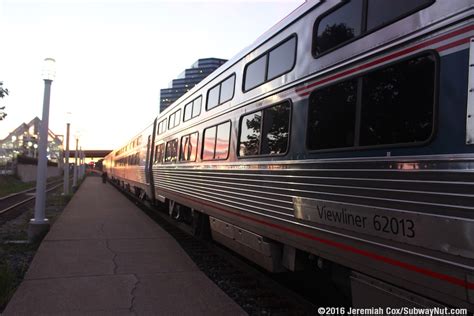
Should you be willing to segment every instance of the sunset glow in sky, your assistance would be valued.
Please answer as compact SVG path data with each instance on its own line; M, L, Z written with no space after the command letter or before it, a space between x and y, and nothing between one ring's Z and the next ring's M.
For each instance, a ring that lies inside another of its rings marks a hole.
M229 59L254 41L262 34L301 4L304 0L256 1L202 1L64 0L45 1L37 0L0 0L0 24L2 49L0 49L0 79L11 94L0 101L0 105L5 105L8 115L5 120L0 122L0 139L6 137L11 130L37 116L41 118L44 85L41 76L42 61L48 56L56 59L57 74L52 86L50 118L50 129L57 134L65 134L65 112L72 112L72 135L79 130L82 146L86 149L112 149L119 146L153 121L159 110L159 89L167 87L169 82L199 58L213 57Z

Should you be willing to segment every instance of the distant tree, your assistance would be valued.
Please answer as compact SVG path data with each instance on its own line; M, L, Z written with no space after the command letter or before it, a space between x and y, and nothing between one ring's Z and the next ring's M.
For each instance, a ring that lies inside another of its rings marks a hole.
M9 94L9 93L8 89L3 88L3 82L0 81L0 98L4 98L5 96ZM4 112L5 106L1 107L0 108L0 120L2 120L8 115Z

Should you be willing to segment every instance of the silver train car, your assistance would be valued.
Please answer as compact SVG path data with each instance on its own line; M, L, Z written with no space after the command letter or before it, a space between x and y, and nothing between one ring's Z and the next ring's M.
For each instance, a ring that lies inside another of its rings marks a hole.
M298 270L302 259L311 256L321 268L331 266L326 272L348 296L352 306L447 306L474 309L474 0L423 0L401 1L363 0L306 2L157 116L151 124L128 143L105 158L104 165L111 178L142 198L169 204L170 213L177 218L186 218L196 228L209 223L213 238L271 271Z

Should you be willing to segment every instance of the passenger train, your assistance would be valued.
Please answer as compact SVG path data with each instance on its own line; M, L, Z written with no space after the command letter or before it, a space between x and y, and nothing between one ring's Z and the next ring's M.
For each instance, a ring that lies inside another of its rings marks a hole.
M309 256L332 279L352 306L440 306L474 308L474 0L312 0L307 1L162 112L141 133L105 158L104 167L113 181L153 203L167 203L172 216L190 223L197 233L209 226L212 238L271 271L297 271Z

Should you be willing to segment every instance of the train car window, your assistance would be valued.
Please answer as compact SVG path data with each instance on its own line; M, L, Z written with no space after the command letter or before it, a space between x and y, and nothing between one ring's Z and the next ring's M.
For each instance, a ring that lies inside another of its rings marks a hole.
M321 18L317 24L317 28L312 35L317 37L312 39L315 44L313 48L313 54L317 55L340 45L361 34L362 30L363 0L350 0L328 14ZM385 3L388 1L379 1Z
M291 110L289 102L284 102L264 109L264 110L252 113L243 117L240 123L239 156L271 155L282 154L286 152L288 147L290 120Z
M217 126L211 127L204 130L203 144L203 148L202 159L205 160L212 160L214 159L214 155L216 139L216 135L217 127L215 127Z
M212 127L206 128L204 131L203 147L202 160L223 160L228 158L229 147L230 141L230 134L231 122L226 122Z
M181 140L180 161L196 161L197 154L198 134L197 132L191 134L183 136Z
M296 37L291 37L291 38L279 46L269 52L268 71L267 80L270 80L279 76L291 70L295 64L296 52Z
M235 79L235 73L212 88L208 92L207 105L206 109L209 110L218 106L232 99L234 95Z
M163 133L163 130L164 120L163 120L158 123L157 134L158 135Z
M174 113L176 113L175 119L175 123L174 125L175 127L179 125L181 121L181 109L180 109Z
M286 39L273 48L268 51L261 56L246 65L244 71L244 90L245 92L279 76L280 76L292 70L295 64L296 56L296 44L297 42L295 34Z
M362 93L361 127L360 132L360 146L403 143L420 142L427 140L432 134L433 126L435 67L435 60L433 56L425 55L378 70L363 76Z
M260 143L261 123L262 111L256 112L243 117L240 128L240 141L239 156L245 156L258 155L259 151Z
M187 121L197 116L199 116L201 109L201 102L202 98L200 95L200 97L185 105L183 119L185 121Z
M353 39L364 35L378 28L382 27L416 11L428 6L435 2L435 0L398 0L394 1L372 0L346 0L342 4L321 17L317 19L313 28L313 46L312 50L314 57L343 45Z
M165 162L169 163L178 161L177 160L178 150L178 139L174 139L174 140L169 141L166 143L165 158Z
M350 147L354 145L354 138L356 111L357 91L357 80L351 80L323 88L312 93L309 99L309 106L307 144L308 148L312 150L323 149Z
M431 54L424 54L385 67L368 73L353 79L347 80L315 91L310 95L306 146L311 150L343 148L358 146L374 146L400 144L419 143L427 141L431 137L434 126L434 112L436 81L436 57ZM360 117L359 124L356 123L356 117Z
M217 85L208 91L207 102L207 110L209 110L219 105L219 99L220 89L220 85Z
M247 91L265 82L266 77L266 73L267 55L264 55L245 66L245 71L244 90Z
M167 124L167 119L166 117L163 121L162 128L162 132L163 134L166 130Z
M263 112L263 123L261 151L260 154L265 155L282 154L287 151L290 119L290 106L289 101L281 104L267 108Z
M169 116L168 129L171 129L179 125L180 124L181 116L181 109L179 109L173 113Z
M194 100L193 103L193 107L192 118L199 116L201 112L202 97L200 95L200 97Z
M162 144L156 145L155 150L155 158L154 162L157 163L162 163L163 158L164 144L163 142Z
M232 76L223 81L221 84L220 94L219 103L220 104L224 103L232 99L234 94L235 79L235 75L232 75Z
M216 144L215 148L214 159L227 159L228 157L230 138L230 130L231 124L230 122L226 122L217 126Z
M405 15L411 12L421 9L421 7L427 6L434 2L434 0L404 0L388 1L372 0L368 0L367 13L367 30L371 30L394 21L400 17Z
M183 120L186 121L190 120L192 118L193 102L189 102L191 103L186 104L184 108L184 113Z

